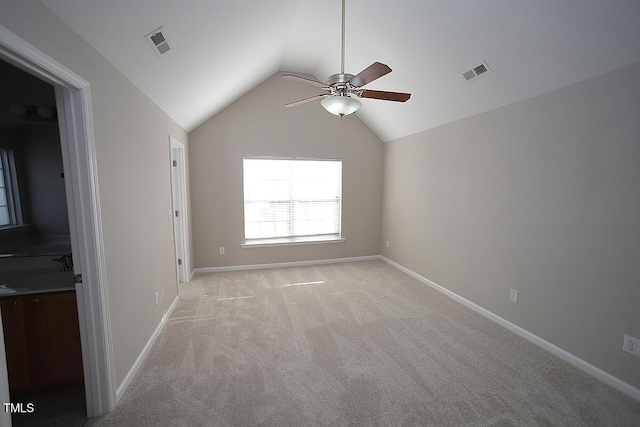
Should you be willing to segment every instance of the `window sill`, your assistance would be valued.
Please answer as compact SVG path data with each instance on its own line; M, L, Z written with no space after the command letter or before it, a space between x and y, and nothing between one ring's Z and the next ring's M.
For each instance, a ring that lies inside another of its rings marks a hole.
M341 243L345 241L345 238L338 236L304 236L302 237L274 238L266 239L254 239L245 241L241 246L243 248L266 247L283 246L304 245L330 243Z
M22 229L27 229L32 225L28 224L19 224L17 225L11 224L7 225L0 226L0 231L8 230L17 231L21 230Z

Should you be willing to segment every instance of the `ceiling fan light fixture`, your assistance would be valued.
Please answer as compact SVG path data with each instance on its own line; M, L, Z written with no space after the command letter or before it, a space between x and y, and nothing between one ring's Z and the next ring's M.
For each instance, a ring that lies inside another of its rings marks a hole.
M285 107L291 107L321 99L321 105L331 114L340 116L349 115L357 111L361 105L359 98L366 98L400 102L406 102L412 95L408 93L404 93L362 89L362 87L393 71L388 65L376 61L355 76L344 72L345 42L345 0L342 0L342 33L341 60L341 72L330 76L325 83L315 80L287 74L280 77L319 87L330 93L321 94L286 104Z
M340 116L349 115L356 112L361 106L361 102L356 99L349 96L332 95L324 98L321 102L321 104L329 113Z

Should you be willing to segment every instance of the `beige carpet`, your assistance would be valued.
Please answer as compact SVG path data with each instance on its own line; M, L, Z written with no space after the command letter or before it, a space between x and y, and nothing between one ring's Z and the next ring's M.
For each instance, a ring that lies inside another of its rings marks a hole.
M99 426L304 426L308 425L453 426L636 426L640 425L639 403L381 261L206 274L198 276L193 282L181 285L179 303L150 352L149 356L112 414L90 423Z

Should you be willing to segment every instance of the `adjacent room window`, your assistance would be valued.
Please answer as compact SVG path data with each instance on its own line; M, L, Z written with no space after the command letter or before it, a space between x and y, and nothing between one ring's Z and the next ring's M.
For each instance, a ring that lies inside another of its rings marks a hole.
M273 239L273 243L336 240L341 238L342 160L287 159L245 158L243 166L244 178L244 217L246 243L257 240Z
M18 198L17 181L15 171L15 162L12 150L8 149L0 148L0 228L21 224L20 204Z

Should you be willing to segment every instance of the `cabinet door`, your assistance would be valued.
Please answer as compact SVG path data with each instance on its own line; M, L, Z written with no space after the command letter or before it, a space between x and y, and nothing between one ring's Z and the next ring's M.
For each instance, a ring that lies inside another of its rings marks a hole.
M30 324L27 328L32 330L31 350L32 374L37 374L38 385L35 387L45 389L59 385L75 383L82 383L83 373L79 327L75 291L44 294L29 297L29 314Z
M24 319L24 311L23 300L19 297L7 297L0 300L0 306L2 313L2 321L5 344L6 358L10 387L10 393L12 398L19 397L21 393L29 389L30 385L29 364L28 358L27 337Z

